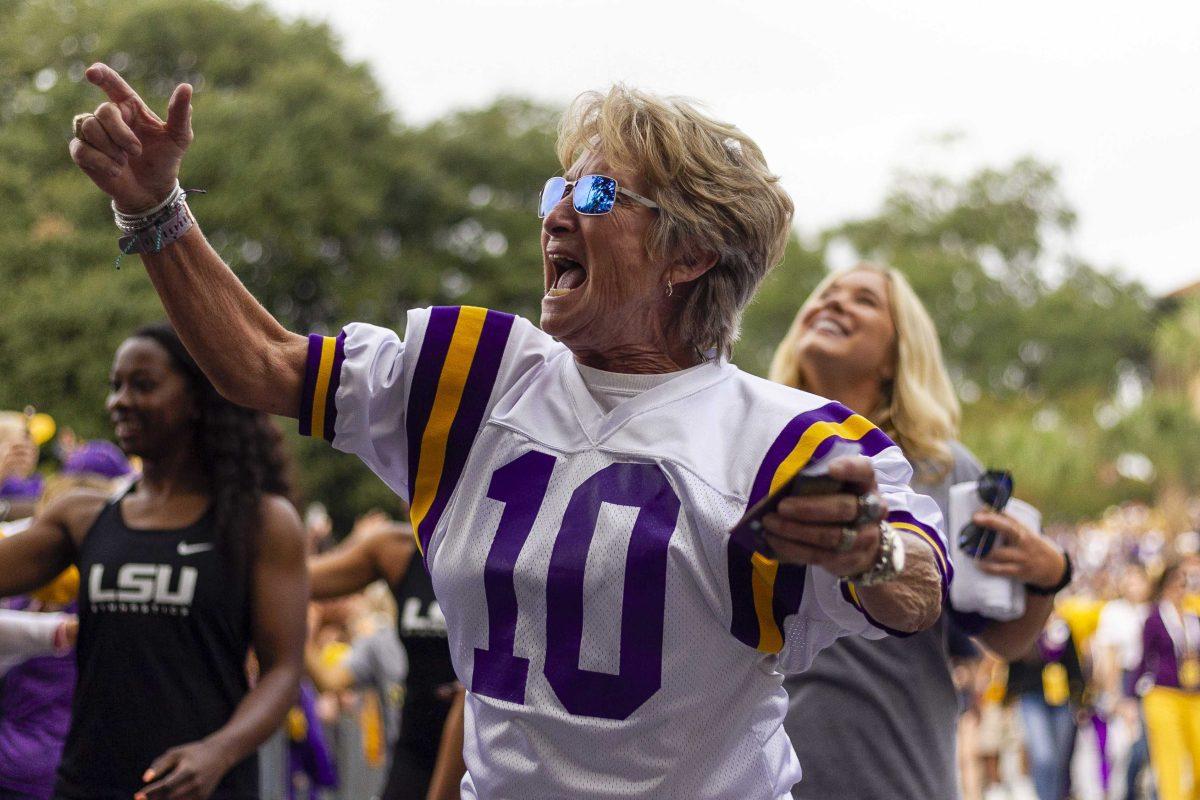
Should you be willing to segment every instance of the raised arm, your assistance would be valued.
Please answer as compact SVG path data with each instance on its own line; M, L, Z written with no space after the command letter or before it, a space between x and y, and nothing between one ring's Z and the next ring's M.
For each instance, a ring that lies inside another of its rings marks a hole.
M220 392L235 403L276 414L298 417L307 348L305 337L287 331L262 307L209 245L195 223L185 234L156 253L142 253L143 262L170 318L190 352ZM176 187L181 161L193 137L191 126L191 85L181 83L170 98L166 122L156 115L114 69L96 63L85 72L89 81L102 89L109 98L76 126L78 137L71 140L70 151L75 162L123 213L134 214L151 210L168 198Z
M406 574L416 550L411 530L408 526L392 521L383 513L373 512L358 520L349 536L333 550L310 558L308 562L313 600L324 600L347 595L361 590L374 581L382 578L392 587L397 586Z

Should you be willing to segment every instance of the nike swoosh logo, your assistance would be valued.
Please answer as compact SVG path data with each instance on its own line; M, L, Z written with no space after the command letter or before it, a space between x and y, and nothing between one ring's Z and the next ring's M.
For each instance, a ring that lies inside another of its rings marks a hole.
M214 549L214 543L205 543L189 544L185 542L180 542L177 547L177 555L185 557Z

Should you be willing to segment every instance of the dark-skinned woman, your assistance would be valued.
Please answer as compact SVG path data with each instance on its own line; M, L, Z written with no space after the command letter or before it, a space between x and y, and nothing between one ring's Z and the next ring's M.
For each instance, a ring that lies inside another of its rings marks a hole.
M301 673L308 588L301 521L288 500L278 433L264 415L231 404L216 393L170 328L150 325L124 341L114 356L107 407L121 449L142 459L142 479L115 498L91 491L71 492L52 503L25 532L0 542L0 596L20 594L44 583L73 563L80 569L78 679L72 719L55 794L60 800L205 800L241 800L258 797L256 749L279 725L294 700ZM261 667L257 684L250 689L245 666L252 645Z

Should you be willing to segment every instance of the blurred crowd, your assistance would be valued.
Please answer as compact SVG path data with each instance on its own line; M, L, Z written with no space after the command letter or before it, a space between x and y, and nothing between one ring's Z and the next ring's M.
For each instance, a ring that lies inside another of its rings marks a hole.
M1179 595L1185 617L1200 610L1200 501L1192 501L1192 530L1171 535L1162 513L1141 503L1130 503L1109 509L1100 519L1053 527L1045 532L1070 554L1076 569L1073 582L1060 596L1036 651L1024 662L1009 664L979 650L961 653L954 671L964 704L958 739L960 781L964 800L1036 799L1038 778L1069 787L1069 796L1081 800L1153 799L1163 778L1173 783L1167 794L1174 797L1184 779L1180 772L1196 772L1200 761L1200 706L1189 700L1186 706L1146 719L1147 699L1153 707L1156 686L1153 659L1144 650L1148 619L1173 590ZM1182 686L1194 699L1197 686ZM1182 680L1191 679L1181 667Z

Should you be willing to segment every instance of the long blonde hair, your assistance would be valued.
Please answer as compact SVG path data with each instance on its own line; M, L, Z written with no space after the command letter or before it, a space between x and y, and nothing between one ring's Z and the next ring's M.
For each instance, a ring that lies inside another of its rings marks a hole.
M869 270L884 276L889 286L889 308L896 331L895 355L896 359L895 378L884 384L882 405L867 416L897 443L918 472L936 477L943 475L954 464L950 443L958 438L961 409L945 366L935 326L926 309L903 274L894 268L868 263L861 263L853 267L830 274L821 281L801 306L784 338L775 351L769 374L771 380L800 389L807 389L803 378L798 342L802 334L802 319L830 285L852 271Z

